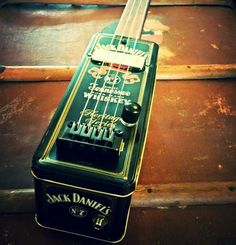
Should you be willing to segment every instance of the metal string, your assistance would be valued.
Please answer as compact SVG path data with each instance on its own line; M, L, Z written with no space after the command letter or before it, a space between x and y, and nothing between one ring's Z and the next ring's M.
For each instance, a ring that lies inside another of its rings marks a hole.
M107 109L110 102L111 95L114 90L116 79L118 76L122 64L119 64L117 71L113 80L112 88L110 88L110 90L108 98L101 120L99 124L99 129L101 126L103 121L106 114ZM124 80L120 92L116 106L113 116L114 114L110 128L112 130L117 112L118 111L119 103L125 83L125 78L129 71L130 67L129 65L124 76ZM105 62L102 62L99 72L96 76L96 78L92 88L90 92L91 95L97 84L97 81L101 74L102 69L104 66ZM109 70L107 74L108 79L104 82L101 91L97 97L101 97L102 94L106 84L109 79L110 72L112 67L115 63L111 63L109 67ZM96 101L96 104L94 108L88 124L88 126L91 126L91 123L97 108L99 101L100 103L100 98ZM141 6L142 0L140 0L139 5L134 18L132 21L132 24L129 33L132 31L133 26L138 16L138 12ZM89 102L91 96L88 96L87 100L84 107L78 122L79 125ZM124 33L127 27L128 19L125 24L125 28L124 28L115 52L117 53L118 52L118 48L124 36ZM132 3L132 7L130 11L129 10L128 20L131 16L131 14L136 2L136 0ZM134 44L133 48L135 48L137 44L138 39L140 35L140 33L138 33L136 38ZM126 41L126 47L128 46L130 38L128 34L128 38ZM115 38L116 34L113 35L110 45L111 44L112 44ZM142 27L143 23L140 23L140 27L138 28L142 29ZM142 14L144 15L147 13L145 12Z
M120 92L118 99L113 116L112 125L111 123L110 129L112 130L114 123L117 111L119 105L119 101L121 97L122 92L124 88L125 83L125 79L124 79ZM139 10L141 6L142 0L140 0L138 7L131 26L130 31L132 31L133 26L134 28L135 20L137 19L138 15L138 10ZM103 113L99 126L101 126L106 113L107 108L109 104L109 100L108 100L106 104L106 106ZM139 33L135 39L135 40L133 48L137 47L136 46L139 35ZM116 78L120 70L121 64L120 64L116 73L114 80L116 80ZM124 76L125 78L127 74L128 74L130 66L128 66ZM112 93L111 93L114 87L114 84L116 83L113 83L112 89L109 94L109 99L110 99ZM127 45L127 47L130 39L130 38L128 34Z
M91 126L91 123L95 114L97 106L100 101L100 99L97 100L92 113L89 121L88 126ZM126 28L127 28L128 20L127 20L121 36L118 43L117 48L121 44L122 39L123 39ZM135 0L132 5L130 12L128 16L128 19L133 16L131 14L135 6L135 4L136 0ZM109 77L112 67L115 63L110 63L109 69L106 76L108 77L108 79L109 81ZM107 81L105 81L102 86L101 91L98 96L101 96L103 92L102 92L106 85ZM111 92L113 90L115 82L113 82L112 88L110 91L109 97L109 101L108 99L107 104L109 103ZM102 69L100 69L99 73L95 81L95 86L94 84L93 89L96 87L96 81L97 81L99 76ZM116 80L117 76L118 73L121 65L119 65L119 68L115 76L114 81ZM113 40L116 35L114 33L112 40L110 44L112 44ZM102 120L103 119L105 115L105 110L102 116ZM119 52L118 51L118 48L116 49L115 53ZM104 66L104 62L103 61L102 67ZM93 90L92 89L90 93L92 93ZM84 113L85 109L85 107L83 111ZM101 124L100 122L99 127ZM107 106L106 107L107 109Z
M118 111L119 103L118 104L117 102L116 107L114 111L113 118L112 122L111 127L112 128L114 124L114 121ZM137 40L138 42L139 36L140 34L138 33L135 39L135 40L133 48L135 49L137 44ZM120 90L121 92L118 98L118 102L121 97L121 95L123 91L125 83L125 79L124 78L124 82L123 82L121 90ZM129 66L126 73L127 75L130 68ZM140 23L140 28L142 27L143 23ZM147 13L143 13L144 15ZM148 5L148 2L147 3Z
M94 82L94 84L89 94L90 95L91 95L96 87L97 83L98 80L100 76L105 63L104 61L103 61L100 67L99 73L98 73ZM86 109L90 100L91 96L88 96L87 100L84 106L78 121L77 122L78 126L80 124ZM112 44L116 36L115 32L113 36L112 35L112 39L110 43L111 44ZM121 37L120 40L122 40L124 31L125 31L126 25L125 26L125 27ZM133 11L130 11L128 18L131 16L131 12ZM133 2L132 9L133 9L134 4L136 0ZM93 112L93 116L94 114L95 109ZM90 121L92 121L91 119L90 117ZM111 67L112 63L110 66ZM116 51L117 53L117 50Z

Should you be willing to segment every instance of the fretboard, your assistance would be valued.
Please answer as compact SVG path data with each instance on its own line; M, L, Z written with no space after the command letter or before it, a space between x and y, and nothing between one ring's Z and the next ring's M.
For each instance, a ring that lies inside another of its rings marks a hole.
M150 2L150 0L128 0L128 1L122 15L116 30L115 33L117 35L135 38L140 38L142 31L147 12L148 7Z

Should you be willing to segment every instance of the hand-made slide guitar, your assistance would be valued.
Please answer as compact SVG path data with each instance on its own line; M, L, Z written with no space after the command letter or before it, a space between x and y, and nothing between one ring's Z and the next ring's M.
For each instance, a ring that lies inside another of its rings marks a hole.
M84 55L50 124L39 145L33 158L32 171L35 183L36 217L37 223L44 227L110 242L118 242L123 238L125 233L130 209L131 196L135 189L139 174L149 118L155 79L156 64L158 47L155 43L140 40L143 25L149 4L149 0L129 0L122 15L115 32L111 34L98 33L93 37Z

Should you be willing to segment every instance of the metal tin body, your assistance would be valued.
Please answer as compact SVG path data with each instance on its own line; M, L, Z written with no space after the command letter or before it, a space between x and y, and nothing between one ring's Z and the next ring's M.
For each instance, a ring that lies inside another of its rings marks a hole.
M37 210L36 220L38 224L44 227L66 232L70 233L112 242L116 242L122 239L125 233L130 206L131 195L124 197L113 196L106 193L99 193L93 190L82 189L76 186L69 186L62 183L55 183L36 179L35 183Z
M109 34L96 34L92 40L50 124L33 158L32 171L35 181L35 187L37 222L45 227L106 241L117 242L121 240L125 233L130 206L131 196L135 189L140 171L142 154L145 141L155 79L156 61L158 48L156 44L144 41L130 39L127 45L122 47L118 37L114 42L114 46L110 45L113 36ZM92 60L92 53L95 48L109 49L115 52L125 52L145 57L145 66L141 69L126 69L115 66L108 66ZM104 143L104 139L97 144L98 138L91 138L87 141L88 130L83 133L83 139L72 125L78 125L78 121L83 125L92 123L93 130L102 129L103 131L110 127L115 132L114 136L116 143L111 148L109 140ZM121 121L122 108L127 101L134 101L140 104L142 108L138 121L134 126L129 127Z

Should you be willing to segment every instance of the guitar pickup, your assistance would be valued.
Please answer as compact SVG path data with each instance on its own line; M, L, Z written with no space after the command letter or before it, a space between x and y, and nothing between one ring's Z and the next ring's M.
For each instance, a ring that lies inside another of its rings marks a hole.
M99 62L101 62L113 64L117 64L123 66L125 66L142 70L144 69L146 57L138 55L136 55L125 53L117 52L103 49L97 48L96 47L92 54L92 61Z
M76 122L69 122L66 126L64 131L60 137L59 136L56 143L57 145L57 155L60 160L78 163L93 164L99 163L100 164L105 164L115 162L117 162L123 147L123 143L121 135L116 133L115 130L112 130L105 127L101 128L94 126L89 126L85 124L79 124Z

